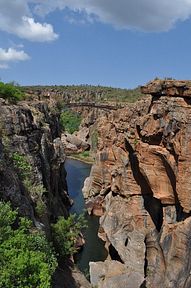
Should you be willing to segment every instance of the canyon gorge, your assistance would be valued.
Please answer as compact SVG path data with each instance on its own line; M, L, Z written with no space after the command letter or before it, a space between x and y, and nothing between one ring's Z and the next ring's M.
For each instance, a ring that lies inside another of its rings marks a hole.
M123 108L110 109L105 107L101 109L93 107L75 107L71 109L81 114L83 119L79 130L72 135L62 131L59 122L60 113L57 108L58 100L54 91L39 91L33 94L30 90L31 99L22 101L16 104L11 104L0 98L0 118L1 122L0 153L0 200L11 202L14 208L18 208L20 214L31 218L35 226L46 231L47 238L50 238L50 225L61 215L68 217L72 202L68 194L65 165L66 153L89 151L93 162L90 175L85 181L83 191L88 213L100 217L98 235L105 243L108 254L106 261L90 262L90 284L84 278L76 281L76 287L121 288L191 288L191 262L190 258L191 236L191 140L191 81L161 80L155 80L140 88L145 96L135 103L122 103ZM45 187L40 196L34 193L31 195L19 178L11 158L16 153L24 154L32 168L31 177L32 183L39 187ZM86 102L91 100L91 92L83 95ZM62 93L59 97L59 106L67 95ZM98 98L103 96L98 93Z

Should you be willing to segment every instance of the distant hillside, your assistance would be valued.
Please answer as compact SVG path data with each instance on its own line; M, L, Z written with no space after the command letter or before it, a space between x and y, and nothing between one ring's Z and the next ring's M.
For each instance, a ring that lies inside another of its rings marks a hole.
M67 102L68 101L83 102L83 101L102 102L134 102L144 96L141 92L140 87L133 89L125 89L109 87L100 86L84 85L68 85L64 86L25 86L21 88L29 95L34 96L54 97L62 96L63 100Z

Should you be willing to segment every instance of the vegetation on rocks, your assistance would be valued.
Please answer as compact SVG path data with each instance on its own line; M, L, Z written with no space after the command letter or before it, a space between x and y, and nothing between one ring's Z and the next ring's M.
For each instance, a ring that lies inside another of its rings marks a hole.
M77 252L78 248L76 244L82 229L86 227L87 224L85 220L83 215L76 216L76 214L72 214L74 215L70 215L66 220L64 217L59 217L58 221L54 224L52 224L52 232L55 245L61 257L64 257L72 255Z
M83 155L81 156L85 158L90 156L90 152L88 151L84 151L80 154Z
M79 129L79 128L81 121L81 116L79 114L69 110L66 110L62 112L60 116L60 122L62 129L70 133L71 134Z
M20 87L13 86L15 85L11 83L6 83L0 82L0 97L1 97L10 101L11 102L16 102L22 100L24 98L24 94L21 90Z
M44 234L36 230L32 226L32 222L25 218L19 217L17 211L11 209L11 204L0 202L0 287L7 288L12 288L16 287L21 288L47 288L51 287L51 278L57 266L57 262L54 251L51 246L47 241Z
M68 86L58 86L60 90L63 90L69 92L74 92L78 91L80 97L80 92L89 92L90 95L91 93L91 101L117 101L122 102L126 101L129 102L133 102L142 97L143 95L140 90L140 87L139 87L132 89L126 89L110 87L103 86L97 85L99 86L87 85L70 85L72 86L66 85Z
M91 102L89 101L98 102L114 102L117 104L121 102L134 102L143 97L143 95L139 86L133 89L126 89L110 87L102 86L98 85L96 86L83 84L81 85L72 85L50 86L27 86L22 88L26 93L29 91L31 92L29 94L39 95L37 94L42 90L44 95L49 94L50 92L54 94L54 97L59 98L62 94L62 102L67 100L78 102Z
M32 168L30 164L28 162L26 156L23 155L17 152L14 152L12 155L12 159L15 167L18 168L19 172L20 175L23 180L24 180L30 175Z
M37 214L39 217L43 216L46 211L46 205L43 199L43 195L47 192L45 188L42 184L33 183L29 178L28 176L23 182L25 187L29 193L31 197L31 198L35 204L35 210Z
M32 167L30 163L28 161L25 155L23 155L17 152L12 153L12 158L15 168L19 169L18 170L18 173L25 187L29 193L31 198L35 204L36 205L36 209L35 209L38 216L42 216L45 213L46 209L46 205L43 200L43 196L46 192L46 190L42 184L33 183L31 179Z
M78 153L74 153L70 154L69 158L76 159L86 163L93 164L94 162L94 156L93 158L90 152L90 151L85 151Z

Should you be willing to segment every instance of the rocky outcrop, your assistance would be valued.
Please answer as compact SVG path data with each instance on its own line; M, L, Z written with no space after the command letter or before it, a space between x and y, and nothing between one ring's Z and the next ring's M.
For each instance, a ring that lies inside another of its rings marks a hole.
M64 267L60 268L57 269L54 275L53 284L53 288L92 288L91 284L89 282L85 277L77 268L78 267L73 267L73 265L67 263Z
M74 153L78 153L87 150L89 150L89 144L84 140L82 140L82 137L71 134L67 133L62 133L61 140L63 144L65 151L67 154Z
M150 82L145 86L142 87L142 93L146 94L150 94L153 96L157 96L180 97L186 97L190 98L191 94L191 81L179 80L162 80L158 79Z
M105 240L111 257L106 261L117 261L124 265L128 275L136 274L138 279L142 279L142 283L135 284L132 279L129 287L187 288L191 286L190 274L191 270L191 264L189 252L191 241L190 237L191 231L190 223L191 201L190 180L191 152L191 82L187 81L157 80L143 87L142 91L150 95L147 99L125 108L111 113L107 116L100 117L96 124L98 136L96 162L92 169L90 177L85 183L84 194L88 201L96 201L96 197L104 197L103 205L104 213L100 220L100 235ZM99 272L91 268L91 278L98 287L108 287L108 271L105 267L108 263L99 264ZM97 275L102 275L102 282Z
M48 230L49 223L60 215L68 215L67 209L70 205L70 201L67 194L67 187L65 178L66 174L64 167L65 155L62 143L60 139L61 134L59 126L58 117L45 102L33 101L35 102L22 102L17 105L10 105L0 98L1 141L0 154L0 200L10 201L15 208L18 208L21 214L29 216L36 223L40 221ZM27 179L28 183L27 188L23 180L19 175L19 167L15 166L12 159L15 152L25 158L31 168L30 174ZM37 203L34 198L41 197L41 206L37 209ZM39 187L39 191L35 190L35 195L31 194L32 187ZM39 213L37 210L41 210Z
M88 90L88 86L75 86L59 86L40 86L38 87L33 86L29 87L24 87L25 91L33 100L38 98L38 100L45 101L47 100L53 102L58 101L58 100L62 102L68 103L72 102L97 101L101 99L103 100L106 93L102 88L103 87L93 87L89 89Z
M63 144L66 155L70 156L75 157L75 154L79 154L89 150L90 154L89 160L91 163L97 150L97 141L98 137L97 132L97 122L96 124L97 119L98 119L103 116L108 117L109 113L110 112L106 109L107 110L97 108L87 107L74 107L76 108L71 108L73 112L78 114L79 115L80 115L82 120L78 131L76 131L72 134L70 134L66 131L62 133L61 138L61 140ZM82 156L83 158L83 153ZM87 162L87 157L86 160Z
M97 285L97 283L100 288L109 288L107 287L114 288L135 288L140 286L143 280L138 273L133 273L129 274L128 270L124 265L117 261L110 261L106 260L103 265L103 262L90 262L90 267L91 283L96 286Z

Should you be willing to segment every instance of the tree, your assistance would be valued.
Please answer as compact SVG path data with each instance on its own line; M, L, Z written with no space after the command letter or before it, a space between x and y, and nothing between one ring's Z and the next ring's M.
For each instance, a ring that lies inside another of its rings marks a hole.
M78 114L68 110L65 110L65 111L61 113L60 120L61 127L65 130L71 134L79 129L79 128L81 121L81 116Z
M54 224L52 224L52 229L53 237L55 245L57 248L60 255L60 256L64 257L72 255L77 252L78 248L76 244L78 238L82 229L86 227L87 225L83 215L76 216L76 214L72 214L74 215L71 215L66 219L62 216L58 218L58 221Z
M47 241L44 234L34 229L31 221L23 217L18 217L18 212L12 210L10 204L0 202L0 287L7 288L12 288L16 287L21 288L47 288L51 287L51 278L57 266L56 258L51 246Z

